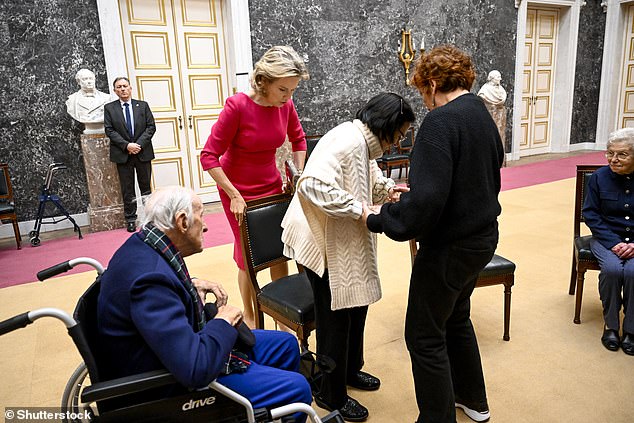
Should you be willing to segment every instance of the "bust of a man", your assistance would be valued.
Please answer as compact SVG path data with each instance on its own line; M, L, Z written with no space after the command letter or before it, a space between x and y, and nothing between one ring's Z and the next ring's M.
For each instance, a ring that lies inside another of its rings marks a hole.
M86 124L86 129L85 133L90 132L88 128L96 126L88 124L103 124L104 118L103 106L111 100L110 94L104 93L96 89L95 84L95 74L91 71L87 69L80 69L76 74L75 78L80 87L80 90L69 96L66 102L67 110L68 114L76 120Z
M487 81L478 92L478 96L487 102L493 105L501 105L505 102L507 95L506 91L501 85L501 73L496 70L492 70L488 75Z

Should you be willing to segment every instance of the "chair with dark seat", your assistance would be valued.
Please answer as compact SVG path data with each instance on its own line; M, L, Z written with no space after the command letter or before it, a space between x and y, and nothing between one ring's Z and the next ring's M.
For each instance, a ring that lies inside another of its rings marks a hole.
M513 262L499 255L495 254L491 260L479 274L476 284L476 288L496 285L500 284L504 285L504 325L503 340L510 341L510 323L511 301L511 289L514 284L514 273L516 266ZM418 246L416 240L410 240L410 249L412 265L413 265L415 257L418 251Z
M410 127L406 133L404 139L396 145L391 146L390 150L382 156L375 160L382 170L386 171L387 177L391 177L392 169L399 169L399 180L402 176L402 171L405 167L405 176L407 179L410 161L411 149L412 151L414 140L414 133L413 128Z
M577 165L576 175L575 196L573 226L573 247L571 275L569 289L569 295L576 295L575 304L574 323L580 324L580 317L585 274L587 270L600 270L599 263L590 248L591 235L581 235L581 222L584 222L582 210L590 176L603 165Z
M272 281L265 285L261 285L257 278L258 273L275 265L289 261L283 254L282 232L281 223L290 203L292 196L285 193L248 201L244 220L241 226L241 239L244 261L256 295L255 303L256 327L264 329L264 313L295 331L303 351L308 350L308 340L310 333L315 327L313 291L304 270L299 266L300 272Z
M4 163L0 163L0 221L10 220L12 224L17 247L17 249L21 249L21 236L19 228L14 199L12 186L10 178L8 164Z

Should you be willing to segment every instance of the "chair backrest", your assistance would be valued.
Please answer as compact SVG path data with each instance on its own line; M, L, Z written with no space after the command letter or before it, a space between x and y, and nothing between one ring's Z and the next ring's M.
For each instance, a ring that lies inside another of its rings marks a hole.
M9 202L13 200L13 192L11 183L9 175L8 164L4 163L0 163L0 200L9 201Z
M307 150L306 155L306 159L308 159L312 153L312 152L323 135L313 135L311 136L306 136Z
M289 260L283 253L283 244L281 239L282 231L281 223L292 198L290 194L284 193L248 201L244 220L241 226L241 239L244 261L253 280L255 280L255 273L272 266Z
M399 153L403 153L406 154L410 152L413 147L415 138L414 137L414 131L413 127L410 127L406 133L405 136L404 140L400 143L398 147Z
M96 363L99 362L99 358L97 318L97 305L100 288L100 277L89 287L79 299L76 305L73 315L78 324L75 328L79 333L70 335L79 351L87 367L92 383L100 382L99 370Z
M573 226L573 233L575 238L580 236L580 225L584 220L582 210L586 192L587 192L588 184L590 177L596 170L605 165L577 165L576 175L575 198L575 204Z

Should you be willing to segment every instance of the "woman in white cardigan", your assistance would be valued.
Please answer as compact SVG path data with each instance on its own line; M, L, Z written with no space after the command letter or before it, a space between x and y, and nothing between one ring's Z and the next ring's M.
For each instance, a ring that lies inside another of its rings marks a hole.
M354 120L340 124L321 138L311 155L297 184L297 192L282 223L285 254L305 267L313 288L315 303L317 353L332 358L336 365L332 373L323 374L320 389L315 395L317 405L328 410L338 409L346 421L365 421L369 410L347 395L346 385L365 390L377 390L381 384L379 379L361 370L363 363L363 338L368 305L382 298L376 258L376 236L367 230L361 219L363 202L370 204L380 204L386 201L396 201L405 187L398 187L391 179L384 177L375 160L394 144L402 140L415 117L410 105L398 94L383 93L374 97L358 111Z

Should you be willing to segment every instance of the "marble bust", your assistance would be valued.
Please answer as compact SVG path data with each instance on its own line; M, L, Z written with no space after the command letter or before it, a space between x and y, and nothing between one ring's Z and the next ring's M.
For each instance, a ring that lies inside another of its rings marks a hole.
M80 90L70 95L66 101L67 113L74 119L85 124L85 128L84 133L103 133L103 129L104 113L103 109L105 104L112 100L110 94L99 91L95 86L95 74L91 71L87 69L80 69L76 74L75 78L80 87Z
M506 100L507 96L506 90L501 86L501 74L498 70L493 70L488 74L487 83L482 86L477 95L487 102L493 105L503 105Z

